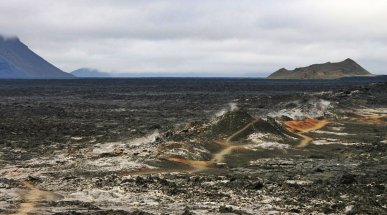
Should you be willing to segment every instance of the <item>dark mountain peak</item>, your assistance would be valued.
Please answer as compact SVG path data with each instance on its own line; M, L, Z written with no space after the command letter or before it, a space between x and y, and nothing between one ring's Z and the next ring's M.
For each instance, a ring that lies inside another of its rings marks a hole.
M0 34L0 47L2 47L8 49L17 49L18 47L28 49L28 46L23 43L19 38L15 36L9 37L1 36Z
M320 64L315 64L305 67L300 67L293 70L288 70L283 68L275 72L268 77L270 79L335 79L345 77L357 76L361 76L372 75L368 71L363 68L353 60L348 58L343 61L334 63L329 62Z
M5 36L0 34L0 43L21 43L20 39L18 37L14 36Z
M289 71L287 69L283 68L282 68L277 71L284 72ZM297 68L296 67L296 69L297 69Z
M49 79L68 78L72 78L72 75L64 72L59 69L42 58L32 51L23 43L22 43L18 37L8 37L0 34L0 78L15 79Z
M355 61L350 58L348 58L344 60L344 62L351 63L357 63Z

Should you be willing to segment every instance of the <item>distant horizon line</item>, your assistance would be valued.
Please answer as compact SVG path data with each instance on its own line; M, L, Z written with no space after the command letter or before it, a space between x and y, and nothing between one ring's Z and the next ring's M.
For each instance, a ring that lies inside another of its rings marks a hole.
M82 68L69 72L65 72L78 77L75 72L82 69L88 69L91 71L87 71L80 76L81 77L86 75L102 75L97 77L153 77L228 77L226 78L251 77L264 78L268 77L271 73L243 72L226 72L221 75L221 72L217 73L213 72L160 72L107 72L96 69L86 68ZM89 76L94 77L96 76Z
M0 78L0 80L71 80L92 79L262 79L270 81L324 81L337 81L342 79L361 78L371 78L384 77L387 81L387 77L386 73L381 75L365 76L353 76L343 77L335 79L269 79L266 77L223 77L219 76L207 77L76 77L76 76L69 78Z
M78 76L74 74L71 72L67 72L65 73L71 74L76 78L262 78L264 79L271 75L270 74L258 75L257 76L248 74L248 73L240 76L234 75L227 76L219 75L203 74L199 73L197 76L193 75L188 75L193 73L156 73L158 72L153 73L149 72L150 73L118 73L104 72L100 72L100 74L110 75L108 76ZM387 76L387 74L378 74L372 73L369 75L347 76L348 77L368 77Z

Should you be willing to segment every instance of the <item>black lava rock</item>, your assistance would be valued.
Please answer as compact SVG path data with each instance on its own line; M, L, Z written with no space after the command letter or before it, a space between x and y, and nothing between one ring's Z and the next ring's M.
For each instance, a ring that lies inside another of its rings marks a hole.
M340 180L340 183L345 184L351 184L356 182L356 176L352 174L346 174L342 175L342 176Z

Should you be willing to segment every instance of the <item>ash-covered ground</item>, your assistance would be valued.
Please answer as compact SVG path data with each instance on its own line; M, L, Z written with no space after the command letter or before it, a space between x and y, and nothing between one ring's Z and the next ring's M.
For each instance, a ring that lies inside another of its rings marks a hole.
M0 214L83 214L92 215L115 214L357 214L387 214L387 82L374 80L306 81L271 81L256 79L83 79L77 80L58 80L0 81Z

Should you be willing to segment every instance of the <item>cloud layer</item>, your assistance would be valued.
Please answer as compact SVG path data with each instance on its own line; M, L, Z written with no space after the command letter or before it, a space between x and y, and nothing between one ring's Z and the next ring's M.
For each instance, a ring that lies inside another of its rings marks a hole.
M207 73L216 76L264 76L282 67L292 68L311 64L330 61L340 61L349 57L354 59L370 71L378 74L387 73L387 24L387 0L375 0L371 2L366 0L250 0L235 1L231 0L167 0L135 1L117 0L113 1L91 0L66 0L62 1L40 0L14 0L0 2L0 28L2 34L19 36L29 47L65 71L71 71L81 67L91 67L106 71L123 72L161 72L202 74Z

